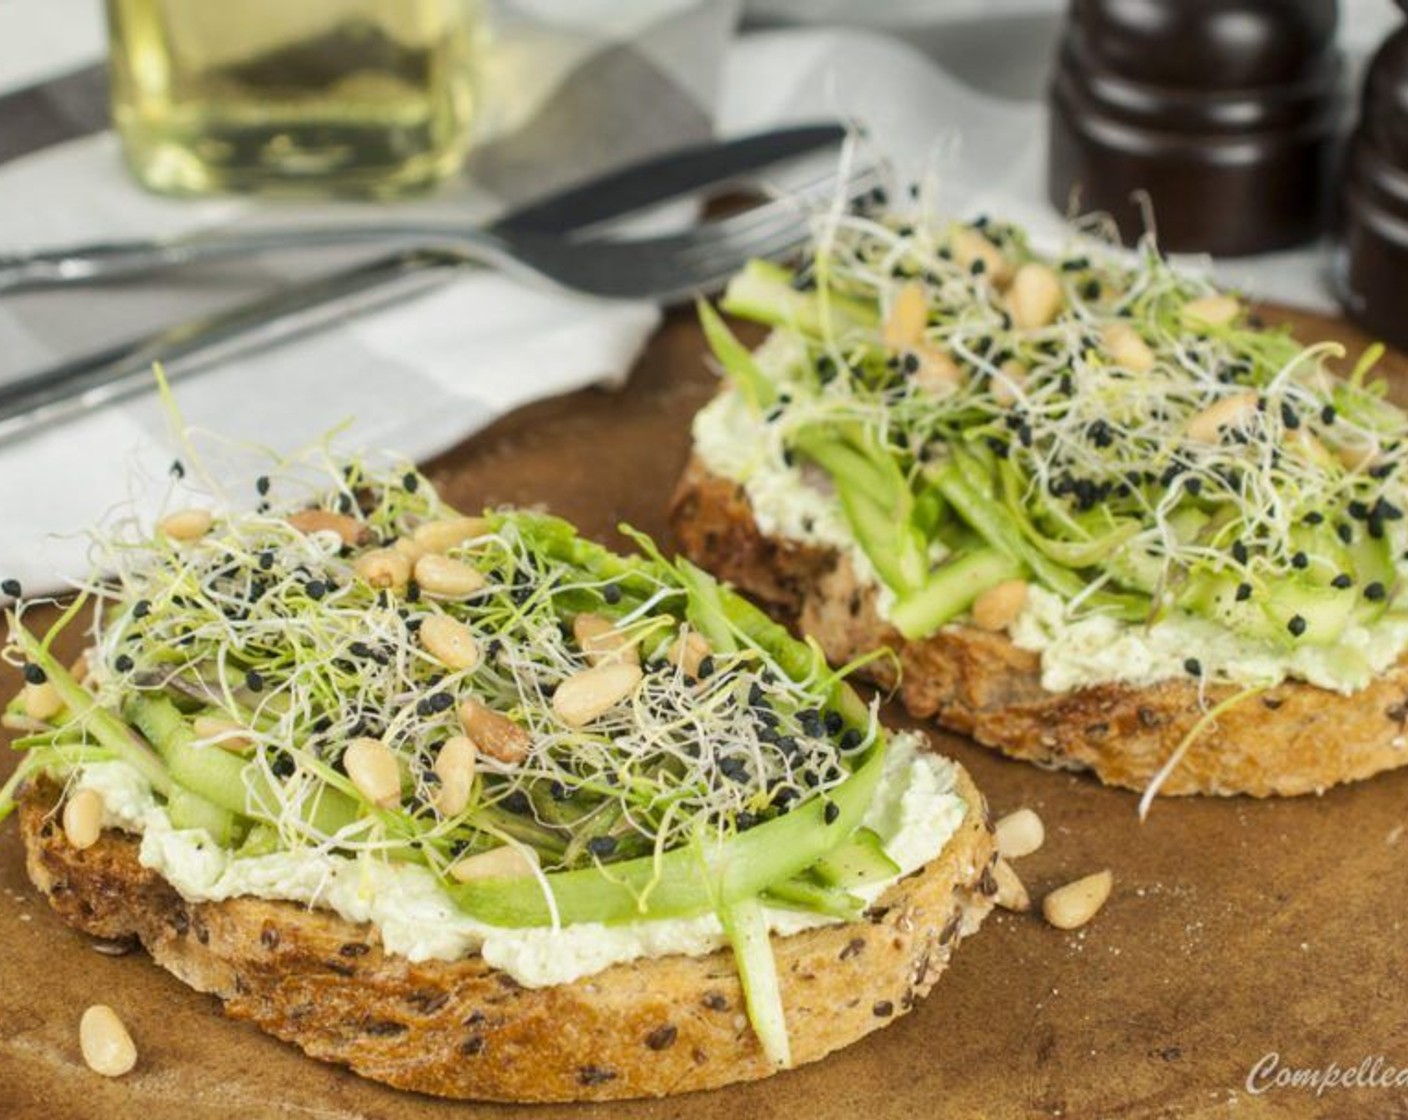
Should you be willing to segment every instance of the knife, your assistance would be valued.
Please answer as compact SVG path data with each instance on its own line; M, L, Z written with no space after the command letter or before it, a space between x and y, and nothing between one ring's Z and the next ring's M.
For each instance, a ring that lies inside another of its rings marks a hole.
M338 322L351 315L404 300L439 285L469 266L459 257L427 250L408 250L292 286L236 307L189 321L144 338L105 349L11 381L0 388L0 442L17 438L44 425L69 419L114 400L152 387L151 366L160 361L171 381ZM690 147L627 166L518 208L492 224L491 229L564 235L708 188L737 184L766 169L821 149L838 146L847 136L844 127L828 124L792 128Z

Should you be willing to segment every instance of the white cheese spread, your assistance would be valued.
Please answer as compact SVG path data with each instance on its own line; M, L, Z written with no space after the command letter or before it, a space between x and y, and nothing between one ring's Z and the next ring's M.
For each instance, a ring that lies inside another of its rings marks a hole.
M558 928L511 929L486 925L459 911L428 869L364 854L356 857L304 851L241 857L214 844L203 830L177 830L141 775L126 763L111 761L84 765L75 786L99 792L105 807L105 826L141 833L140 862L166 879L189 901L217 901L241 895L284 900L332 910L348 920L374 924L387 951L415 961L458 958L478 950L487 962L530 988L566 983L630 960L672 954L702 955L726 944L716 916L647 920L611 926L587 922ZM922 740L911 732L892 735L883 779L863 824L877 832L903 877L936 857L961 823L968 807L954 791L955 772L952 762L920 750ZM835 920L812 913L775 909L768 912L770 930L784 936ZM856 892L872 901L895 880L860 887Z

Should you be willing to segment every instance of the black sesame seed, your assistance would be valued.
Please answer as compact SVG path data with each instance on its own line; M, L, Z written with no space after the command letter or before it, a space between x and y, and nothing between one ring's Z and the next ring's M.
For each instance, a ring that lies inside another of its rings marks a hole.
M1247 601L1251 597L1253 589L1249 583L1243 582L1238 585L1235 594L1236 601L1241 602Z
M1293 636L1298 637L1304 634L1307 628L1307 622L1303 617L1297 614L1292 616L1287 623L1287 629Z
M825 721L824 719L826 733L831 736L836 736L840 734L844 728L844 723L843 719L839 713L834 711L826 712Z
M825 823L829 825L835 822L838 818L840 814L840 808L836 803L828 801L825 805L823 811L823 818Z
M1325 404L1320 411L1320 418L1323 424L1328 425L1333 424L1337 416L1337 410L1333 404Z
M441 691L433 694L426 699L432 711L437 712L442 712L447 710L454 705L454 698L449 692Z
M707 655L699 662L697 677L702 680L712 676L715 670L715 663L712 656Z
M184 478L186 472L183 463L178 458L170 463L169 471L170 475L177 479Z
M142 599L136 602L133 607L132 614L133 618L139 620L148 616L151 608L150 600Z
M261 674L255 670L248 670L245 675L245 685L251 692L260 692L264 687L264 680Z
M308 597L316 601L324 597L328 589L324 581L315 579L308 582L305 586L305 591Z
M1301 421L1299 416L1289 402L1282 401L1281 406L1281 413L1282 421L1285 427L1290 430L1298 429Z
M1081 294L1084 299L1089 300L1094 300L1099 298L1102 292L1102 285L1097 279L1090 279L1081 287Z
M124 653L118 655L114 662L115 669L119 672L129 672L134 666L134 661L130 656Z
M1248 559L1248 551L1244 543L1239 540L1234 542L1231 549L1233 559L1239 564L1243 565L1247 563Z
M969 267L970 275L977 276L982 275L986 270L986 262L981 258L977 258L972 261Z
M259 476L256 480L255 485L256 491L261 497L267 495L270 489L271 483L268 476Z
M1184 660L1183 666L1186 672L1193 677L1201 677L1202 673L1202 668L1200 662L1197 658L1190 657Z
M1347 573L1340 573L1331 580L1331 586L1340 590L1346 590L1353 586L1354 581L1352 576Z
M1303 551L1297 551L1291 558L1291 566L1299 570L1303 570L1307 568L1309 564L1309 556Z
M414 472L407 472L402 479L402 487L408 493L415 493L419 487L419 476Z
M750 771L746 763L741 759L733 757L728 757L721 760L718 765L720 772L727 778L734 782L742 784L747 782L750 777Z
M1304 516L1304 521L1307 525L1316 526L1324 522L1324 515L1318 511L1312 511Z
M20 597L22 593L22 586L19 580L11 578L0 581L0 591L6 595L16 599Z
M1353 530L1347 523L1339 523L1336 527L1336 533L1343 543L1348 544L1352 542L1353 536Z
M616 837L605 835L591 838L587 843L587 848L590 854L599 858L607 858L615 852L617 845Z
M258 562L259 568L263 571L267 571L271 570L274 564L275 557L273 551L265 551L259 554Z
M610 605L614 605L620 602L623 594L621 589L618 584L612 582L604 585L602 589L602 596L605 602Z
M23 675L26 682L32 685L41 685L45 683L47 679L47 675L41 667L32 663L27 663L23 669Z
M1365 586L1363 590L1363 594L1366 599L1372 602L1383 601L1386 597L1387 591L1383 583L1376 581L1372 581Z
M860 746L863 739L861 732L856 729L852 728L846 730L841 737L839 744L842 750L853 750Z
M502 800L501 805L507 811L519 815L529 815L532 810L530 799L523 790L514 790Z

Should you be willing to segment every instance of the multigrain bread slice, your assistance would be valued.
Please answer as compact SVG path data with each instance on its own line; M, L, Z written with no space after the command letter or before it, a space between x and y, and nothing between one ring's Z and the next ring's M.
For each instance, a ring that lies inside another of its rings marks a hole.
M906 640L877 615L873 590L857 581L847 560L833 550L765 536L757 525L746 494L737 483L712 474L696 459L689 464L670 505L671 524L684 555L759 600L798 630L815 638L835 665L883 647L897 655L869 661L861 672L881 687L896 688L907 710L1011 756L1049 767L1092 770L1104 783L1143 791L1208 711L1238 693L1236 687L1172 679L1147 688L1108 683L1055 694L1041 687L1039 655L1018 648L1004 635L953 624L924 639ZM1290 680L1229 707L1187 744L1183 757L1158 790L1165 795L1207 794L1292 795L1314 792L1408 764L1408 660L1404 658L1362 690L1346 695Z
M29 876L65 922L93 937L137 939L158 963L194 989L219 996L227 1014L301 1047L307 1054L400 1088L451 1098L512 1101L606 1100L694 1091L762 1077L772 1073L745 1015L743 995L731 952L643 959L556 987L527 989L478 958L417 963L383 952L374 928L291 903L243 897L216 903L187 903L164 879L138 863L138 837L110 830L85 851L71 847L57 821L60 791L45 782L26 791L20 813ZM795 1064L809 1063L890 1023L931 989L960 940L977 928L996 895L992 831L982 796L959 767L955 787L969 811L937 859L893 885L860 921L826 926L773 941Z

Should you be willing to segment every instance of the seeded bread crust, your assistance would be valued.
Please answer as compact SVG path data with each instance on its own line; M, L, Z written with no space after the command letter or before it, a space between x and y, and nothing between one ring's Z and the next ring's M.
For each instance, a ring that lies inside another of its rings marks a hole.
M896 688L907 710L1007 754L1045 767L1093 771L1105 784L1143 791L1207 709L1236 694L1235 687L1207 686L1201 699L1196 681L1166 680L1144 688L1111 683L1054 694L1041 687L1039 655L1016 648L1005 635L952 625L923 640L907 641L877 615L873 591L857 581L848 561L833 550L768 538L759 530L745 492L736 483L711 474L697 459L690 463L674 495L669 516L683 554L762 602L798 630L817 639L835 665L885 646L899 658L870 661L862 672L881 687ZM1230 708L1198 737L1159 791L1163 795L1203 794L1268 796L1307 794L1408 764L1408 661L1408 657L1349 697L1300 682L1287 682Z
M308 1054L402 1089L453 1098L526 1102L618 1099L681 1093L759 1078L772 1073L747 1022L739 979L730 953L654 958L616 966L573 983L540 989L524 988L479 958L415 963L383 952L374 928L292 903L241 898L215 903L186 903L163 878L138 863L138 838L111 830L82 852L69 845L57 820L60 791L45 783L27 790L19 813L29 876L66 923L96 937L135 939L161 965L191 987L220 997L226 1013L300 1046ZM888 890L862 920L773 939L795 1064L809 1063L890 1023L931 989L960 939L974 931L994 904L992 831L983 797L960 768L956 790L969 807L962 824L938 858Z

